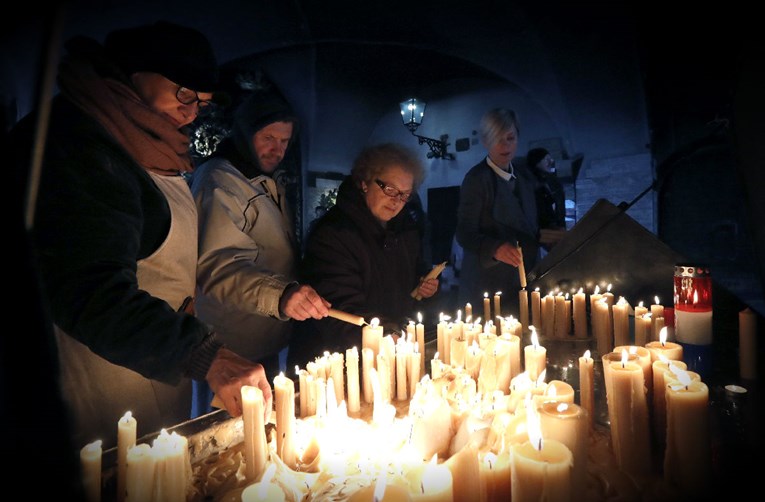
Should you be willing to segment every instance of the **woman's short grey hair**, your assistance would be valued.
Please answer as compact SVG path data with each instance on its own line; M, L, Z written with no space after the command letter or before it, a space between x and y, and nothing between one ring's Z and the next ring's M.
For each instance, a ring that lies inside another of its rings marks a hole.
M380 176L386 169L394 165L400 167L413 176L413 190L417 189L424 179L425 175L425 170L420 160L413 150L395 143L385 143L364 148L357 157L354 162L351 173L356 185L360 186L362 181L369 183Z
M514 127L517 133L520 133L520 129L518 119L514 111L506 108L494 108L485 113L481 120L479 129L480 139L483 144L488 147L492 146L508 131Z

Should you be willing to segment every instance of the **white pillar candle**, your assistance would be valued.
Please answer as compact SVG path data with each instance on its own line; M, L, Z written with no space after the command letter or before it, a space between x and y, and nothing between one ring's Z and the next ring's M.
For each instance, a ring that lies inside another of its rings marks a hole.
M586 296L582 288L580 288L573 296L573 314L574 334L576 338L586 338L588 335L588 325L586 307Z
M276 421L277 445L276 453L286 465L293 469L296 465L295 440L295 391L294 382L280 373L274 379L274 401Z
M344 354L337 352L335 352L330 355L330 361L331 375L334 386L336 403L331 403L336 406L339 406L341 402L345 400L344 369Z
M356 413L360 411L360 393L359 370L359 355L356 347L351 348L346 350L346 355L345 359L347 380L347 384L348 402L347 400L348 411L352 413Z
M622 470L633 476L647 476L651 471L651 447L650 432L648 424L648 411L644 388L644 372L639 364L627 362L624 357L621 362L610 363L611 382L614 414L617 418L616 423L611 423L614 452L617 463Z
M155 461L150 444L138 444L128 449L127 456L126 485L126 502L144 502L152 500L154 486L155 470Z
M513 502L537 502L541 500L548 502L568 502L571 498L571 471L573 460L571 451L564 445L558 441L552 440L544 440L539 449L529 441L511 446L511 498Z
M408 355L405 345L400 338L396 348L395 362L396 364L396 400L401 401L406 401L408 398L408 383L407 379Z
M126 490L127 453L127 451L136 444L137 432L137 421L132 415L132 411L127 411L118 422L118 438L117 442L118 464L117 491L117 498L118 502L122 502L125 500Z
M496 454L492 451L482 452L479 456L478 460L479 464L479 475L481 484L480 489L480 500L483 502L501 502L510 500L512 490L511 487L511 471L510 450L507 449ZM464 500L470 500L470 498Z
M568 336L570 330L566 323L568 318L565 308L565 298L562 293L558 293L554 298L554 329L553 329L555 338L562 339Z
M101 498L101 482L102 460L102 440L97 440L84 446L80 451L80 460L82 476L82 485L88 502L99 502Z
M528 329L529 323L529 302L528 291L523 287L519 292L519 319L521 326L521 331L524 332Z
M661 357L652 363L653 387L654 391L651 396L652 410L652 419L654 434L658 444L663 449L666 439L666 383L672 376L670 364L682 370L687 370L687 365L682 361L668 359L663 356L659 356Z
M265 433L264 412L264 400L262 391L258 387L250 386L242 386L241 393L243 412L245 455L246 468L245 475L248 481L253 482L264 472L267 457L267 445Z
M582 357L578 358L579 364L580 398L580 406L586 411L589 426L592 427L594 416L594 360L592 359L590 350L586 350Z
M652 319L650 337L649 341L655 341L659 339L659 329L657 326L658 318L663 318L664 312L664 307L660 303L658 296L654 297L655 303L650 306L651 317Z
M363 326L362 331L362 353L364 348L371 348L376 356L379 352L380 348L380 342L383 336L383 326L379 324L379 319L375 317L370 320L369 324Z
M418 322L416 326L416 339L418 348L418 352L424 356L425 352L425 336L424 325L422 322L422 314L418 312ZM424 376L425 373L425 361L424 357L420 357L420 368L419 373Z
M152 442L152 454L154 458L155 471L154 486L154 500L162 500L162 502L186 502L191 480L191 471L190 456L188 450L188 443L185 437L179 435L175 432L168 434L166 430L162 429L159 436Z
M535 328L541 332L542 328L541 301L541 294L538 287L533 291L531 293L531 323Z
M572 473L572 493L577 494L586 493L587 468L587 456L589 437L589 430L587 412L576 404L563 402L545 402L539 408L541 428L543 437L547 440L556 440L565 445L572 453L573 466Z
M541 334L546 338L552 338L554 335L555 298L550 291L542 300L541 311Z
M620 297L616 304L612 307L613 317L614 346L630 345L629 315L629 305L624 297Z
M481 487L479 469L478 451L476 446L469 442L456 453L448 458L444 463L451 471L453 482L453 499L458 501L471 500L475 500L476 494L480 493Z
M466 368L466 360L467 342L464 338L460 339L452 338L450 345L450 359L449 364L454 367Z
M650 398L652 394L653 385L652 366L652 357L650 352L647 348L631 345L614 347L613 352L621 353L622 348L630 354L635 354L637 357L637 362L642 368L644 375L644 386L645 384L647 398L650 403Z
M649 335L651 331L652 322L650 313L647 313L640 316L637 315L638 309L636 306L635 325L635 345L644 346L649 342Z
M521 363L520 346L521 338L517 335L512 334L510 335L503 335L501 338L509 343L510 377L511 380L523 371Z
M531 380L535 381L546 367L546 349L539 344L538 338L535 330L532 329L531 334L531 344L524 347L524 365L525 371Z
M697 501L708 496L712 477L708 398L709 393L707 385L700 381L691 381L689 377L681 377L678 384L669 384L666 391L667 423L667 441L664 460L664 477L667 482L679 488L683 495Z
M301 418L304 418L308 416L307 397L308 399L308 390L306 382L306 379L309 374L306 370L301 370L296 364L295 370L299 380L299 406L300 408L299 413Z
M483 314L484 320L488 320L492 319L490 302L488 292L484 292L483 307L484 307Z
M675 337L679 342L696 345L708 345L712 343L712 337L713 315L712 311L689 311L683 310L679 307L675 307Z
M375 365L375 358L374 351L370 348L362 348L362 373L363 395L365 403L373 403L373 395L370 375L371 369L373 369Z
M499 292L495 292L493 299L494 309L494 318L502 316L501 311L501 297L502 291L497 291Z

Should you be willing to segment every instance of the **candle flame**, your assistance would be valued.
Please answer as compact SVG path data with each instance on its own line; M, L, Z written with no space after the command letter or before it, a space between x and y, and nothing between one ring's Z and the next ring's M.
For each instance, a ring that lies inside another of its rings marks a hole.
M530 326L531 332L531 342L534 349L535 350L539 347L538 334L537 336L536 329L532 326Z
M569 294L567 291L565 294L565 299L568 300L569 300Z
M620 296L618 302L617 300L617 305L618 305L622 306L627 304L627 303L626 299L622 296Z
M457 314L457 322L461 322L461 319L462 313L461 309L458 309Z
M378 326L380 322L379 318L375 317L371 319L370 324L372 327L376 327Z
M495 296L499 296L503 293L501 291L497 291L496 293L495 291Z
M91 453L97 453L101 452L102 448L103 441L101 440L96 440L91 443L87 444L83 449L85 451Z
M577 292L577 294L583 294L584 292L582 287L580 287Z
M628 354L626 350L624 349L622 349L621 354L621 361L622 367L624 367L628 361Z
M535 383L535 386L540 386L544 384L545 384L546 374L546 367L540 374L537 379Z
M565 412L568 408L568 404L564 402L560 402L556 407L556 411L560 413Z
M596 295L600 293L600 289L599 285L596 285L594 291L593 295L594 294Z
M591 357L591 352L588 348L584 353L584 358L586 359L590 359Z
M484 298L488 298L488 292L485 292L484 294Z
M418 320L418 323L422 323L422 316L421 312L418 312L417 316Z
M549 397L556 397L557 395L556 385L552 384L550 386L549 384L545 390L545 394Z
M540 420L537 410L534 406L527 406L527 428L529 440L531 444L537 451L541 451L543 446L543 441Z
M439 353L437 350L434 355L434 360L438 360L439 358Z
M660 342L662 346L666 346L667 336L667 328L666 326L661 328L659 335Z
M672 373L675 374L682 387L687 387L692 381L689 373L686 371L674 365L670 365L669 368Z
M644 303L641 299L641 301L639 301L638 306L640 307L644 307Z
M125 423L130 421L132 417L132 411L126 411L122 418L119 420L124 423Z
M693 299L693 303L695 306L698 302L698 291L696 290L694 290Z
M655 303L656 305L660 305L660 301L658 296L655 296Z
M497 456L493 453L494 452L488 451L484 457L484 461L489 470L493 470L493 468L496 463Z
M300 374L300 370L298 365L295 365L295 374L298 375Z

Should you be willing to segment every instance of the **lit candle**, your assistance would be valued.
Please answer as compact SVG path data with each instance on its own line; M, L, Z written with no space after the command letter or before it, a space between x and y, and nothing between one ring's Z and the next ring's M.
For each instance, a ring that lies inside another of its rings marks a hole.
M654 341L658 340L659 336L659 329L661 329L657 327L658 317L663 319L664 313L664 307L660 303L659 296L654 296L655 303L650 306L651 316L652 320L651 329L651 334L650 341Z
M622 350L622 361L610 363L610 373L612 393L608 398L613 398L613 405L614 413L617 418L615 422L611 424L614 453L617 463L622 470L634 476L645 476L651 472L650 434L648 423L648 411L644 387L644 372L639 364L627 362L627 350Z
M594 415L594 360L592 359L590 350L586 350L582 357L579 357L580 396L580 406L586 411L589 425L592 426Z
M595 303L595 309L593 313L593 331L596 338L597 348L599 354L605 354L611 352L613 347L613 327L608 304L604 296Z
M417 315L418 321L416 327L416 339L418 347L418 353L425 355L425 336L424 325L422 322L422 315L419 311ZM423 375L425 374L425 361L424 357L420 357L420 366L419 373Z
M519 252L519 263L518 268L520 285L523 289L527 286L527 282L523 254L523 250L519 243L517 243L517 248Z
M362 327L362 355L363 353L363 349L368 348L372 349L375 356L380 352L380 343L383 336L383 327L380 323L379 319L376 317L371 319L370 323Z
M441 377L442 373L442 368L443 364L439 358L439 352L436 352L433 359L431 361L431 379L434 380Z
M757 318L755 313L748 307L739 312L739 371L741 379L752 380L757 380Z
M277 443L277 454L287 466L294 469L296 464L295 441L295 391L294 382L281 373L274 378L274 401L276 421Z
M472 308L472 304L468 302L465 306L465 320L469 322L470 321L472 320L472 313L473 315Z
M546 349L540 345L537 336L536 331L532 326L531 335L531 344L524 347L524 365L525 371L532 381L536 380L546 367Z
M339 406L341 402L345 400L344 371L344 355L338 352L333 352L329 358L330 362L331 374L334 386L336 402L330 404L334 406Z
M151 450L155 463L154 494L157 499L157 494L161 494L161 500L169 502L185 502L191 482L191 465L187 439L174 432L168 434L166 430L162 429L158 437L153 441ZM261 412L261 420L263 415Z
M614 336L614 345L616 346L629 345L630 340L629 319L629 305L623 297L619 297L619 299L612 309L613 314Z
M494 317L500 317L502 316L501 311L501 307L500 300L502 292L500 291L496 291L493 298L494 308Z
M271 464L265 472L262 478L259 482L249 485L242 491L241 498L241 502L284 502L286 498L285 492L280 488L278 484L272 482L273 477L276 469L276 464Z
M410 360L408 376L409 386L409 397L413 396L416 390L416 386L421 377L420 368L424 365L423 360L424 362L423 354L419 352L417 347L415 345L414 351L409 354Z
M245 476L248 481L253 482L261 475L264 470L267 458L267 443L265 434L264 413L264 400L262 391L257 387L244 385L241 389L241 394L243 410L243 415L245 454Z
M599 285L596 285L593 292L590 296L590 309L591 313L595 313L595 304L600 301L603 295L600 294L600 289Z
M485 292L484 295L483 305L484 307L484 319L487 320L492 319L491 314L491 310L489 297L488 292Z
M572 452L573 463L572 476L572 485L573 493L585 493L587 470L587 446L589 439L589 430L587 412L575 404L564 402L545 402L539 408L542 436L549 440L555 440L560 442Z
M466 368L466 360L467 342L465 338L458 339L452 337L450 347L450 365L454 367Z
M487 502L501 502L510 500L512 491L511 486L511 481L512 475L511 471L510 450L507 449L496 454L491 451L479 453L479 474L481 482L480 493L480 500ZM463 500L470 500L475 497L475 493L473 496Z
M396 367L396 400L401 401L406 401L408 398L407 366L408 354L407 347L402 338L399 338L396 347L395 361Z
M299 413L301 418L304 418L308 416L308 408L307 401L309 392L306 380L309 374L306 370L301 370L296 364L295 371L298 376L299 382L299 406L300 408Z
M80 458L82 477L82 483L86 497L89 502L96 502L100 501L101 495L102 446L102 440L97 440L84 446L80 451Z
M155 469L155 461L150 444L138 444L128 449L127 456L126 485L126 502L143 502L152 500L154 487Z
M654 391L651 396L652 408L653 430L658 444L663 447L666 437L666 384L668 380L673 378L672 375L670 365L675 366L676 369L686 370L686 365L683 361L675 360L671 360L659 353L659 359L652 362L653 387Z
M521 326L521 331L524 332L528 329L529 323L529 304L528 291L523 287L519 292L519 309L520 307L519 319Z
M346 350L345 364L346 364L348 402L347 403L348 411L352 413L356 413L360 411L360 393L359 370L359 356L357 348L355 346Z
M660 332L659 337L659 341L653 341L646 344L645 347L649 350L651 357L651 361L653 362L659 359L659 354L661 354L668 359L673 360L683 360L683 350L681 345L679 344L667 341L668 333L667 327L663 327Z
M678 370L678 384L668 384L666 392L667 422L667 441L664 460L664 477L666 481L678 487L684 495L692 499L701 499L708 495L712 477L708 398L709 393L707 385L700 381L692 381L688 375L683 375L682 370Z
M502 335L501 338L508 341L510 345L510 351L509 355L510 361L510 377L513 378L522 372L520 349L520 345L521 339L519 335L510 334L512 335Z
M433 455L432 460L425 465L420 478L410 489L411 496L413 502L451 502L453 499L453 479L452 474L448 466L437 463L437 456Z
M650 398L653 386L652 366L652 357L650 352L647 348L630 345L623 346L614 347L613 352L621 354L622 349L626 350L630 355L634 354L638 357L636 361L641 367L644 374L644 384L646 388L647 396Z
M573 454L565 445L558 441L550 439L543 439L538 415L527 411L528 419L528 441L511 446L511 498L513 502L539 501L543 500L548 502L569 501L571 497L571 470L573 463Z
M539 330L543 329L542 328L541 303L541 294L538 287L533 291L531 293L531 324Z
M572 386L566 382L559 380L551 380L545 387L543 392L539 395L534 396L534 401L537 406L538 407L547 402L562 402L572 404L574 403L574 396L575 392Z
M117 496L118 502L125 501L126 489L127 451L136 444L137 430L137 421L132 415L132 411L127 411L118 422L118 439L117 444L118 460Z
M573 295L573 313L574 333L576 338L586 338L588 335L588 324L586 310L586 296L582 288L579 288L578 292Z

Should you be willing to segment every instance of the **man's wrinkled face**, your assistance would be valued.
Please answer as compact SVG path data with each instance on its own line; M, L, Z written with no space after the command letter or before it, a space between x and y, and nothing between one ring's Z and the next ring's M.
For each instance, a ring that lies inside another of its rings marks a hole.
M293 124L290 122L275 122L267 125L255 133L252 142L254 151L263 172L268 174L273 173L283 159L291 138L293 130Z

